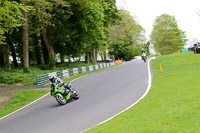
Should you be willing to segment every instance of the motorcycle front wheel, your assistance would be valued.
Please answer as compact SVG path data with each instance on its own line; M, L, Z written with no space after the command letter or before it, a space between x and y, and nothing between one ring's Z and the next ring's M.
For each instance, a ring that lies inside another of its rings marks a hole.
M55 97L57 102L61 105L65 105L67 102L65 97L63 95L62 97L58 95L55 96L57 97Z

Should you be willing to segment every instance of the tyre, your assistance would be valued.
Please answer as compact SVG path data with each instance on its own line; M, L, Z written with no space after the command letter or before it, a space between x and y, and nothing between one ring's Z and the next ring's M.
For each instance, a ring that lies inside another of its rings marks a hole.
M71 89L72 94L72 98L75 100L79 99L79 95L77 91L75 89Z
M63 95L60 96L59 95L56 95L56 100L59 104L64 105L67 103L66 98ZM62 96L62 97L61 97Z

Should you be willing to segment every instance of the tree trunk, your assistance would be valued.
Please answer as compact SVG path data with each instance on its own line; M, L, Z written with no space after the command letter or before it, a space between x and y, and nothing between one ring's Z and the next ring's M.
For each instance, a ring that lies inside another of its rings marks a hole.
M10 49L12 54L13 59L13 63L15 67L18 67L19 66L17 62L15 49L13 43L12 42L8 45L10 45Z
M104 61L106 64L106 57L107 59L106 55L106 51L103 52L104 57Z
M34 37L34 47L35 53L37 64L37 65L41 65L42 64L42 60L41 47L38 42L38 37L36 34Z
M94 56L94 60L96 64L97 62L98 51L97 47L95 50L94 48L94 53L95 51Z
M68 56L68 62L71 63L72 61L71 62L71 58L72 57Z
M44 41L42 33L41 32L40 38L41 36L41 41L42 51L44 63L47 64L49 63L49 60L48 51Z
M64 54L60 53L60 59L62 64L66 63L64 61Z
M28 15L26 11L23 10L22 13L23 11L23 16L25 20L24 22L23 29L23 59L24 73L28 73L29 71L29 51L28 47L29 49L28 38L28 22L27 18L28 20ZM26 7L27 3L26 0L23 0L23 3Z
M9 62L8 49L8 45L6 44L7 45L4 44L2 45L0 45L0 48L3 59L3 62L4 66L8 68L9 66Z
M49 41L46 30L43 25L44 24L41 24L43 37L45 43L48 50L49 58L49 69L55 69L55 60L54 49L52 44L51 41Z
M86 55L85 53L85 63L88 63L88 58L87 60L88 56L87 53Z
M88 52L88 57L87 55L88 61L88 63L91 63L92 61L92 52Z
M3 54L2 45L0 45L0 70L2 65L3 67L4 65Z
M91 62L96 63L97 63L97 49L93 48L91 54L90 52L91 55L90 56Z
M18 66L17 59L16 59L16 52L13 43L10 36L10 34L8 33L5 34L6 37L6 42L9 47L7 51L9 53L9 50L11 52L12 55L12 58L13 58L13 63L15 67L18 67L19 65ZM10 62L8 62L9 63L8 65L9 65L9 67L11 67L11 65ZM9 56L9 55L8 56ZM8 57L9 58L9 57Z

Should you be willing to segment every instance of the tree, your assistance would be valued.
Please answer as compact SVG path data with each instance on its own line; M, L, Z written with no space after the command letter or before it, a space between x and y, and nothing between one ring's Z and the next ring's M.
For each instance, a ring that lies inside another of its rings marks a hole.
M162 54L168 54L180 51L183 47L186 41L187 41L186 37L185 32L184 32L180 29L179 28L176 20L174 16L171 16L167 14L163 14L160 16L158 16L153 25L153 30L151 34L151 43L154 44L155 51Z
M84 16L80 21L82 29L82 33L80 37L81 37L82 43L85 47L85 50L87 54L87 61L90 62L97 62L97 49L101 46L102 46L104 42L107 38L107 36L105 32L104 19L104 9L102 5L102 4L95 3L93 2L89 2L89 8L84 12ZM88 44L86 45L84 44Z
M35 3L34 8L36 12L37 17L39 21L42 33L42 36L43 38L48 51L49 59L49 69L55 69L55 53L52 41L51 41L50 37L52 33L52 29L53 25L52 23L52 19L54 15L52 11L54 5L58 5L63 4L62 1L63 0L56 1L58 0L47 1L49 0L35 0Z
M145 45L144 48L149 56L150 50L150 41L148 41L148 42L143 45Z
M134 50L133 46L129 45L130 46L125 46L124 42L122 41L116 41L112 43L110 47L112 50L110 52L111 55L115 55L115 58L118 59L122 59L128 61L132 59L133 59L134 55Z
M68 48L69 37L70 32L69 29L69 24L68 20L71 15L72 15L71 8L69 4L70 3L65 3L67 4L54 5L52 9L53 9L52 12L54 15L51 22L54 25L51 28L51 34L49 36L54 47L55 53L59 53L60 55L61 62L64 63L64 57L70 53L71 53L72 49L68 49L72 47L70 46Z
M118 49L119 45L121 45L124 47L128 47L126 48L122 48L124 49L120 51L120 53L125 52L122 54L120 54L120 57L126 59L130 60L130 57L134 57L136 55L140 55L140 53L143 43L145 40L145 35L144 37L145 30L138 24L136 22L133 18L128 11L124 10L119 10L119 13L121 17L122 15L122 20L119 25L110 26L109 28L110 40L111 41L110 44L111 44L109 50L110 54L116 54L115 57L117 57L119 56L117 51L119 51ZM125 57L127 52L128 54L132 56L126 57ZM124 57L121 56L123 55ZM131 52L133 53L130 53Z
M138 24L136 22L133 18L128 11L124 10L119 10L119 15L122 16L122 20L119 25L111 26L109 28L110 37L111 41L114 41L119 40L124 42L126 46L127 45L129 45L136 44L134 45L143 44L141 43L145 40L144 33L145 32L143 28Z
M100 3L88 1L88 2L85 3L84 6L80 5L80 3L72 3L72 6L71 4L73 14L69 19L69 20L71 23L71 34L69 34L74 46L77 48L75 49L79 49L80 54L85 53L86 57L86 62L96 62L97 60L97 50L104 42L107 38L107 36L105 32L104 19L104 9L102 4Z
M9 66L9 49L7 44L6 43L6 35L7 37L9 33L12 33L12 31L14 28L22 26L24 19L21 10L28 10L23 5L18 3L15 1L11 1L3 0L5 1L0 1L0 45L1 53L3 58L4 64L5 66Z

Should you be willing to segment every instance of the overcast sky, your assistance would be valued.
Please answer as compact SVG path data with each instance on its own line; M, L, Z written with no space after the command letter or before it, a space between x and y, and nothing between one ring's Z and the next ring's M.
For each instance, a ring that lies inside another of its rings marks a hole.
M190 42L194 40L196 41L200 41L200 17L198 13L200 9L200 0L115 0L117 1L117 5L119 8L123 8L129 11L130 11L131 14L137 21L146 31L146 36L148 40L153 27L154 26L152 26L157 16L159 16L165 13L174 16L178 23L180 29L181 29L186 32L186 35L189 40L190 38Z

